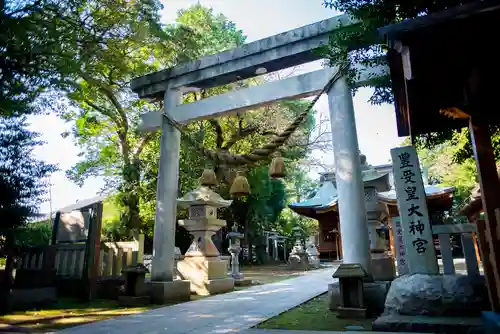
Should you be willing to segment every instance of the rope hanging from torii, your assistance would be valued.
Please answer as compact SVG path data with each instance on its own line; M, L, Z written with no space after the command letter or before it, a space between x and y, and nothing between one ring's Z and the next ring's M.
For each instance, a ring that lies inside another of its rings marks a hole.
M227 151L217 152L206 148L201 144L186 134L183 130L181 125L163 113L163 115L170 124L179 130L186 140L198 151L204 156L210 160L231 167L235 167L254 164L266 158L275 153L270 170L270 176L275 178L284 177L284 163L283 159L277 150L286 143L286 142L299 127L310 113L322 94L328 92L335 82L341 78L347 66L343 66L337 71L319 93L315 97L302 113L300 113L292 123L284 130L279 134L273 138L270 142L259 148L253 149L250 153L241 155L232 154ZM232 184L230 193L233 195L245 195L249 193L248 181L240 172ZM216 182L215 174L211 174L210 170L205 169L202 176L202 185L209 186L214 186Z

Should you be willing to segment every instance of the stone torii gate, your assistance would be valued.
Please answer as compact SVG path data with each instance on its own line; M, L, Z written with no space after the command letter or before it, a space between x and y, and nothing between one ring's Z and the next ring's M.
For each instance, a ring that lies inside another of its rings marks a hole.
M164 99L164 111L169 118L181 124L249 110L285 99L297 99L319 94L338 70L334 68L328 68L211 97L193 103L181 104L182 92L211 88L321 59L315 50L319 47L328 43L330 33L339 27L354 23L345 15L341 15L253 42L238 48L205 57L161 71L137 78L131 82L132 90L142 98ZM341 229L344 259L345 263L359 263L370 273L370 254L366 214L352 96L345 77L340 77L327 93L329 105L339 199ZM174 252L180 145L181 133L159 112L152 112L141 115L140 131L162 131L154 235L154 248L151 279L154 293L166 300L173 296L170 290L179 288L174 286ZM362 71L358 84L362 85L374 75L381 74L386 68L374 68Z

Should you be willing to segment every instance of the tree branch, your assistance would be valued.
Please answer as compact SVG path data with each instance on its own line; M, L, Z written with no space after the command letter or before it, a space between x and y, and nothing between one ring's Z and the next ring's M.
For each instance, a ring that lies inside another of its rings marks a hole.
M117 121L111 112L95 104L87 99L84 100L84 101L87 105L104 115L110 118L110 120L118 126L120 126L120 123L118 122Z
M216 134L216 147L218 150L223 148L223 142L224 140L223 135L223 131L221 126L219 122L215 119L209 119L209 123L213 126Z
M255 133L259 130L259 126L253 125L255 126L250 126L246 128L240 130L232 136L226 144L222 147L224 150L228 150L238 142L238 141L243 139Z
M83 71L80 71L80 76L86 81L90 84L97 86L100 91L107 97L114 106L118 113L121 118L121 122L118 123L123 127L124 132L127 133L129 128L128 124L128 120L124 109L121 104L118 100L113 91L111 87L93 78L87 73Z
M142 138L137 148L134 153L134 159L138 159L140 155L144 149L147 143L154 138L155 133L153 132L149 132L143 137Z

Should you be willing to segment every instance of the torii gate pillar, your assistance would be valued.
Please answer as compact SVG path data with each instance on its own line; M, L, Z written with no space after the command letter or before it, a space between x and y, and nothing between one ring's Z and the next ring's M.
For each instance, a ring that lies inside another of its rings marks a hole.
M344 263L359 263L367 273L371 274L371 260L365 203L365 199L359 153L359 149L352 95L345 76L335 82L328 94L328 99L330 115L332 137L334 149L335 175L338 193L338 201L343 259Z
M173 300L190 300L190 280L174 280L175 263L174 259L175 247L175 237L177 205L176 201L178 190L180 146L180 131L171 124L166 118L162 116L161 121L160 160L158 172L156 205L153 244L153 253L151 277L152 291L151 297L155 301L160 303ZM181 103L181 92L177 90L166 90L164 97L164 109L167 114Z

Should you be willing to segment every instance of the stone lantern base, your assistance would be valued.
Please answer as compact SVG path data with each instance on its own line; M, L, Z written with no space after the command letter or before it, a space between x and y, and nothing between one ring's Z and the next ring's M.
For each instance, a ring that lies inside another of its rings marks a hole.
M182 278L190 281L191 292L203 296L212 295L232 291L234 288L235 283L233 278L227 276L228 261L215 257L194 256L192 257L186 256L184 260L177 262L177 270Z
M299 252L301 253L295 253L290 255L288 262L288 269L293 270L308 270L313 268L313 266L309 263L309 259L307 253L303 252Z
M372 276L375 281L391 281L395 279L396 275L395 262L393 257L386 253L372 253L371 256L372 259L371 264L371 272Z

